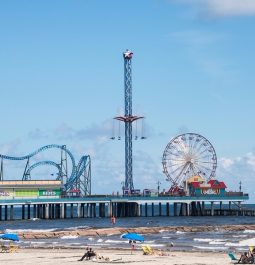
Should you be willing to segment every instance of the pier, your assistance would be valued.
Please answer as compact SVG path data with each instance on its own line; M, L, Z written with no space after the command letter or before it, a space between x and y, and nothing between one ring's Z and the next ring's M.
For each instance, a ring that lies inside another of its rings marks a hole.
M242 196L225 197L215 196L200 196L198 197L186 196L143 197L126 197L101 195L101 196L78 198L62 198L40 199L33 199L29 200L19 199L0 201L0 221L19 220L27 220L35 218L44 219L86 218L94 218L99 217L104 218L108 218L112 216L118 217L146 217L163 216L167 217L184 216L255 216L255 210L246 209L241 204L249 199L249 195L245 194Z

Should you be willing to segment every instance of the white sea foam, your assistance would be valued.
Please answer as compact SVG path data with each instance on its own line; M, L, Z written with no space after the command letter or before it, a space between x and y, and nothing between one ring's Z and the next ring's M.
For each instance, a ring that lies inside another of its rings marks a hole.
M109 246L112 244L102 243L99 244L97 243L93 244L88 244L91 246Z
M98 239L97 242L99 243L103 242L103 239Z
M89 241L93 241L95 239L91 237L88 238Z
M150 244L151 247L164 247L166 245L162 244Z
M79 237L76 235L68 235L60 237L62 239L75 239Z
M150 241L146 241L143 243L150 244L155 242L155 240L152 240ZM138 243L139 243L139 242L138 241Z
M225 246L230 247L236 247L240 246L240 243L233 243L229 242L225 244Z
M185 232L180 231L176 231L176 234L185 234Z
M63 229L66 230L75 230L84 229L88 229L92 227L86 226L77 226L75 227L70 227Z
M255 230L244 230L243 233L249 233L247 234L251 233L251 234L255 233Z
M31 241L26 243L33 244L38 244L38 245L42 244L46 244L46 242L40 241Z
M194 246L195 248L202 249L206 249L210 250L208 249L213 250L225 250L228 248L224 247L220 247L214 246L209 247L211 246Z
M122 243L128 243L130 242L125 240L119 241L121 240L114 240L108 239L104 242L107 243L114 243L116 244L119 243L117 244Z
M51 228L53 229L7 229L6 228L5 233L18 233L33 232L50 232L58 230L55 228Z
M240 246L255 246L255 238L248 238L250 239L242 240L239 242Z
M192 240L199 242L209 242L213 241L213 239L205 238L195 238Z
M212 241L208 243L211 245L225 245L226 241L219 239L215 239L217 240L212 240Z
M170 239L171 237L164 236L161 238L166 239Z
M167 230L159 230L159 233L167 232Z

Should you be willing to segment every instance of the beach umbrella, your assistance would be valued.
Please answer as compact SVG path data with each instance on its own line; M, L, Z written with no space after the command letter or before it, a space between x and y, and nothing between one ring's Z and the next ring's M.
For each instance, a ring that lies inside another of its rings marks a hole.
M128 233L121 235L121 239L122 238L135 241L144 241L144 237L136 233Z
M14 241L19 241L19 238L17 234L7 233L6 234L0 235L0 239Z

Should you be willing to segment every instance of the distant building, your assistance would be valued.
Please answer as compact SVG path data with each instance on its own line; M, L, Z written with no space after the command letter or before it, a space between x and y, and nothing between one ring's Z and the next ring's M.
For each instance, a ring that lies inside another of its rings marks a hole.
M194 176L190 178L184 183L187 195L194 196L208 195L212 195L225 196L225 192L226 186L224 182L221 182L215 179L211 180L207 182L200 176Z
M19 199L27 199L48 198L60 198L61 194L61 181L55 180L41 180L19 181L13 180L15 181L0 181L0 200Z

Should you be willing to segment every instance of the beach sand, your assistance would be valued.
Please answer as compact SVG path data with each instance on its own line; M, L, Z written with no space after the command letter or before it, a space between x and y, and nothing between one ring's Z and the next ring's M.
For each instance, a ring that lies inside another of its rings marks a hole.
M0 264L3 265L7 264L12 265L24 264L28 265L37 264L54 265L77 264L95 264L100 263L107 264L132 264L169 265L169 264L176 265L210 265L217 265L230 264L230 260L226 253L198 252L176 252L178 251L165 252L168 256L150 255L143 255L142 250L138 249L131 254L131 250L121 249L116 250L96 249L95 251L104 257L109 257L110 261L92 261L94 260L86 261L87 260L79 261L77 260L84 254L84 250L80 249L18 249L17 253L0 253Z

